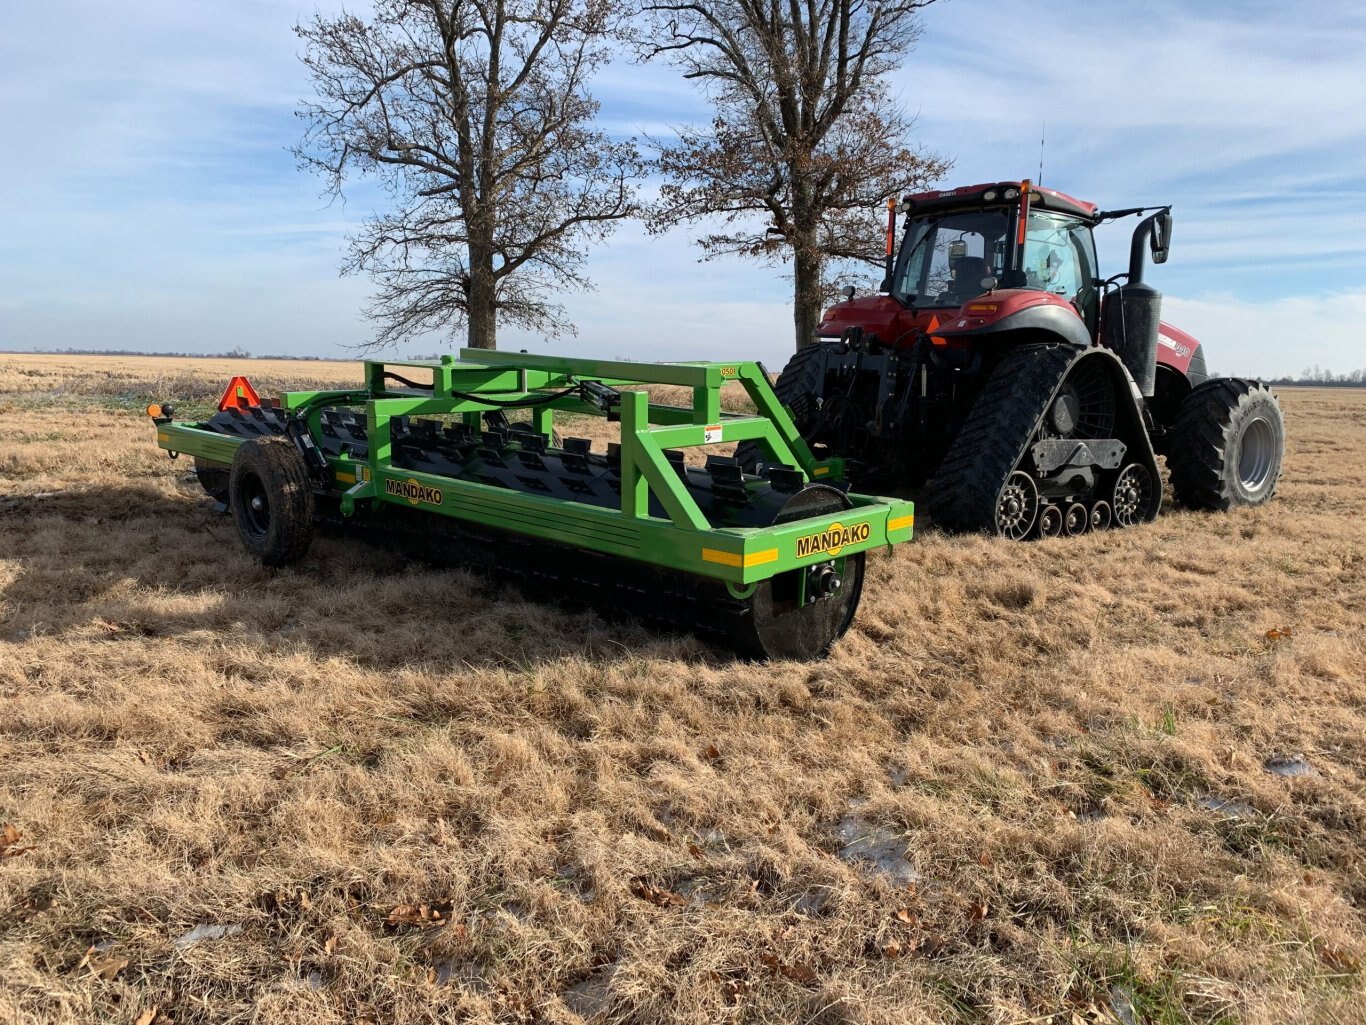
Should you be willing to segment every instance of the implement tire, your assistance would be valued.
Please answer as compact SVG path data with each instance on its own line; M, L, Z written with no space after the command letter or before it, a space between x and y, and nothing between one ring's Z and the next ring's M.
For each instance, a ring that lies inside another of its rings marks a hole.
M252 439L238 447L232 461L229 483L229 504L240 536L247 549L269 567L282 567L299 561L306 555L311 542L314 514L314 495L305 465L293 442L285 436Z
M789 410L798 431L810 443L808 432L814 424L817 408L817 399L823 390L821 345L817 343L800 347L789 360L774 385L775 394L781 403ZM755 441L745 441L738 444L735 451L735 460L746 473L757 473L764 456L762 447Z
M229 498L230 466L195 456L194 463L196 478L203 489L215 502L227 506Z
M1284 450L1284 423L1278 400L1272 391L1260 381L1221 377L1198 385L1183 401L1171 442L1168 463L1175 500L1190 508L1225 511L1234 507L1262 505L1274 496L1281 474Z

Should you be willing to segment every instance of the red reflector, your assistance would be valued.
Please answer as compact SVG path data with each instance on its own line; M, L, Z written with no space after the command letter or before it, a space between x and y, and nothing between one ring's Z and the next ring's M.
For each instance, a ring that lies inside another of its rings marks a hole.
M235 376L230 381L218 405L218 410L223 411L232 408L260 407L261 403L259 396L245 376Z

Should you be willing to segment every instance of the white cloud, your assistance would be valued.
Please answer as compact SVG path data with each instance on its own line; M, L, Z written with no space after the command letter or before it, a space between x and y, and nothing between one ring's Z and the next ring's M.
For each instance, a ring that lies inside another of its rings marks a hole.
M1212 295L1194 299L1165 296L1162 318L1192 334L1203 343L1208 366L1222 375L1268 377L1297 374L1308 365L1320 364L1341 374L1366 365L1366 287L1337 294L1272 298L1264 301L1247 301L1228 296Z
M1233 372L1295 372L1312 362L1344 370L1359 362L1366 242L1356 225L1366 221L1366 106L1360 103L1366 12L1335 0L1294 9L1255 2L1237 5L1100 5L1062 0L1046 10L1020 0L989 4L959 0L926 9L926 33L897 84L908 106L921 112L920 142L958 157L957 182L1029 175L1037 165L1039 122L1048 120L1046 181L1106 205L1175 202L1178 228L1171 262L1152 275L1169 297L1168 318L1204 340L1214 366ZM0 346L195 348L335 354L369 336L360 315L368 284L336 277L345 231L369 210L374 191L355 189L347 206L323 206L315 180L296 171L286 152L301 129L290 113L308 86L291 26L312 9L293 0L150 0L121 4L76 0L68 4L11 5L0 40L0 127L7 155L0 171ZM783 271L734 261L699 263L689 241L700 228L652 238L626 227L588 261L598 292L564 297L581 335L554 343L555 351L662 358L754 356L779 366L791 347L791 314ZM677 123L709 116L693 88L668 68L616 64L597 80L603 122L613 133L667 133ZM1106 234L1107 270L1119 270L1127 255L1127 224ZM537 344L508 330L507 345ZM412 352L440 345L423 339Z

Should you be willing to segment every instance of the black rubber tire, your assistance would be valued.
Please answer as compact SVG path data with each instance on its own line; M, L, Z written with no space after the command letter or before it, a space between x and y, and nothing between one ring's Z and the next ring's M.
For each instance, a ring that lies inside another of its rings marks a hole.
M1236 506L1262 505L1275 495L1281 474L1284 451L1284 421L1276 395L1261 381L1220 377L1199 385L1183 401L1167 459L1175 500L1190 508L1225 511Z
M845 556L842 569L843 585L837 595L796 608L776 597L780 589L793 583L792 578L808 571L800 568L760 582L751 597L746 600L747 612L735 622L731 640L738 650L749 657L763 661L779 659L811 660L823 658L851 626L860 602L865 568L865 552ZM788 500L773 519L775 525L851 510L853 505L844 493L825 485L810 485Z
M195 457L194 461L195 473L199 483L205 492L216 502L226 506L229 498L230 467L221 463Z
M315 509L314 494L303 459L289 438L278 436L249 440L237 448L231 467L229 486L229 503L239 534L246 548L268 567L279 567L298 562L306 555L311 542Z
M822 390L820 344L811 344L799 348L789 360L774 385L774 390L780 402L788 408L799 432L805 437L814 421L817 410L817 399ZM746 473L756 473L764 457L763 448L756 442L746 441L738 444L735 451L735 460Z

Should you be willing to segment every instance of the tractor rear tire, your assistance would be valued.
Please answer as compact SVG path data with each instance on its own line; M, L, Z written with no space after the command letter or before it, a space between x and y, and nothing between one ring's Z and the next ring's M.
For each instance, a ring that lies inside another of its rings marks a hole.
M1284 426L1281 408L1275 394L1261 381L1219 377L1196 386L1183 401L1172 439L1167 462L1176 501L1190 508L1225 511L1234 507L1262 505L1274 496L1281 475L1284 449Z
M823 389L821 347L819 343L800 347L789 360L773 387L778 399L789 411L799 433L806 437L815 420L817 410L817 399ZM765 458L762 447L754 440L738 443L735 453L735 460L746 473L757 473Z
M281 567L300 561L306 554L311 543L315 507L313 489L303 459L289 437L277 436L251 440L239 446L232 461L229 483L229 504L239 533L246 548L268 567Z

